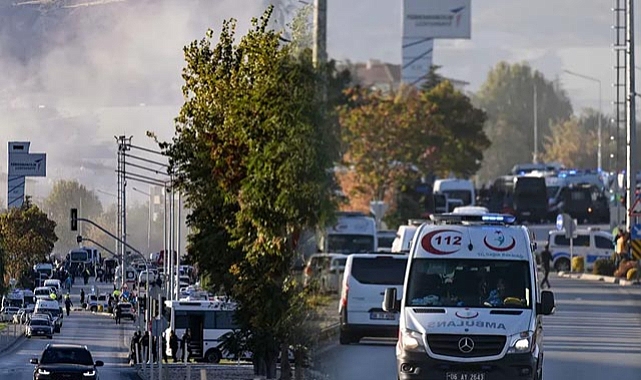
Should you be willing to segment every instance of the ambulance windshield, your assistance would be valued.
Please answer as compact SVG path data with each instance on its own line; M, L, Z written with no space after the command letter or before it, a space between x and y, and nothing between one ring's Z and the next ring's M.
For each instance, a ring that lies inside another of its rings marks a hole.
M525 261L501 260L445 259L414 259L412 265L408 281L406 306L437 306L505 308L530 308L532 301L531 285L529 263Z

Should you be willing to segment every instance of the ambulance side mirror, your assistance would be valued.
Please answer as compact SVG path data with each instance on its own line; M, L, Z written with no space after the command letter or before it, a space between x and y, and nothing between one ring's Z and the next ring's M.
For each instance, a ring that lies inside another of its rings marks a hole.
M554 314L555 310L555 301L553 292L548 290L542 290L541 293L541 301L537 305L537 313L543 315L549 315Z
M385 312L396 312L400 310L400 303L397 299L397 288L386 288L384 295L383 303L382 307Z

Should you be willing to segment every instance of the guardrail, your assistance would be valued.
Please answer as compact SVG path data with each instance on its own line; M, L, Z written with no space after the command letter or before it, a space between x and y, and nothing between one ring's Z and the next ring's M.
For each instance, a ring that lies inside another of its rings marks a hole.
M24 336L25 328L25 324L18 324L8 323L4 329L0 331L0 354L8 349L20 338Z

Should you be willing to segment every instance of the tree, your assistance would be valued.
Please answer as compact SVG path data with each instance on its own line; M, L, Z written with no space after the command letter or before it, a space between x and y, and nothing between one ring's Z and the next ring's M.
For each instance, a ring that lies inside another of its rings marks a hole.
M2 261L4 272L4 281L5 287L11 277L17 280L28 275L34 264L48 260L57 239L55 232L56 223L36 206L32 204L30 198L28 197L20 208L13 208L0 215L0 242L2 242L3 254Z
M340 177L347 178L353 175L350 181L356 184L352 189L344 189L352 197L363 197L367 200L382 200L389 201L396 190L408 184L415 183L418 178L436 173L443 175L451 173L466 177L475 172L489 143L482 129L485 118L484 112L472 106L469 98L454 89L449 81L444 81L425 91L419 91L409 87L401 88L398 92L386 93L357 88L351 91L351 103L340 110L340 120L342 128L342 138L345 145L344 166L353 172Z
M217 46L211 46L212 31L205 38L184 48L186 63L183 73L185 102L176 121L176 133L171 143L160 143L161 148L170 158L170 166L176 176L176 186L180 189L191 212L187 219L192 231L189 237L189 254L217 291L220 287L238 302L236 318L242 329L251 333L251 345L256 374L274 378L278 351L288 343L290 324L285 322L294 302L294 283L288 273L294 258L294 235L302 228L322 223L334 209L331 194L333 158L329 152L335 151L332 115L321 107L317 95L320 81L308 55L293 55L290 46L281 44L279 33L267 29L271 7L260 18L252 20L252 29L234 46L235 20L224 21Z
M502 61L493 68L476 96L476 104L487 112L488 120L484 130L492 144L485 153L483 163L478 175L482 180L487 181L507 173L516 163L532 162L534 146L534 101L535 87L537 96L538 142L539 150L542 154L545 137L550 135L550 125L567 119L573 114L571 103L564 91L543 76L540 72L532 70L529 65L524 63L511 65Z
M597 167L598 145L598 118L602 117L602 129L604 124L607 127L606 117L592 110L588 110L579 117L573 117L566 121L553 125L551 131L551 135L546 137L545 150L544 159L551 162L560 162L569 168L590 169ZM606 152L605 145L602 148L602 152ZM603 162L606 162L604 157Z
M93 191L89 190L83 185L76 181L58 180L54 185L50 193L44 202L43 209L51 219L56 222L56 235L60 238L55 247L56 251L65 254L71 249L77 247L76 236L81 234L85 231L89 232L89 227L84 231L83 223L79 223L79 231L71 231L69 222L70 220L70 208L77 208L79 213L79 217L87 218L93 220L97 219L102 213L102 205L98 197Z

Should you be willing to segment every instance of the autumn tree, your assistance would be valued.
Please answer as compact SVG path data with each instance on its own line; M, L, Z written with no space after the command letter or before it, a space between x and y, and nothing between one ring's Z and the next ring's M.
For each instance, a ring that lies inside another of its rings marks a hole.
M286 332L293 327L288 318L297 290L289 273L294 257L294 235L301 227L311 227L323 221L334 210L331 195L333 157L328 152L336 151L335 132L330 113L319 104L319 72L313 68L309 54L295 55L289 45L281 42L279 33L267 29L271 8L261 18L252 20L252 29L235 44L235 20L224 21L217 45L212 46L212 30L203 40L193 42L184 49L186 65L183 71L185 102L176 121L176 133L170 144L162 143L161 148L170 158L170 165L176 176L176 186L180 189L191 212L187 219L191 230L188 252L216 290L222 288L238 302L236 318L242 329L251 333L251 346L256 374L274 378L278 352L292 337Z
M472 106L469 98L453 88L449 81L442 81L423 91L409 87L405 87L396 92L387 93L355 88L351 93L351 102L340 109L340 120L342 128L342 140L345 145L344 167L350 169L342 178L351 178L355 186L348 191L352 197L361 197L370 200L389 200L392 194L403 186L413 183L420 177L435 174L445 175L452 173L462 177L468 177L476 171L483 156L483 150L490 144L482 130L485 119L484 112Z
M476 95L475 104L487 112L488 118L484 130L492 144L485 153L483 163L478 175L485 182L505 174L517 163L533 162L534 140L534 97L536 93L539 153L542 153L546 137L550 135L550 125L569 119L573 112L571 103L566 93L553 82L545 78L543 74L524 63L512 64L501 62L489 72L486 80Z
M80 216L87 219L96 220L102 213L102 205L98 197L95 192L86 188L85 186L74 180L60 180L55 182L51 191L48 196L44 201L43 208L50 218L56 222L56 235L60 238L55 247L55 250L65 255L71 249L77 247L76 236L89 231L92 227L86 226L82 223L79 224L79 231L71 231L69 225L69 214L71 208L77 208Z
M0 240L3 254L2 261L4 272L4 281L5 287L11 277L18 280L28 275L34 264L47 260L57 239L55 232L56 223L30 201L28 197L20 208L13 208L0 215Z

